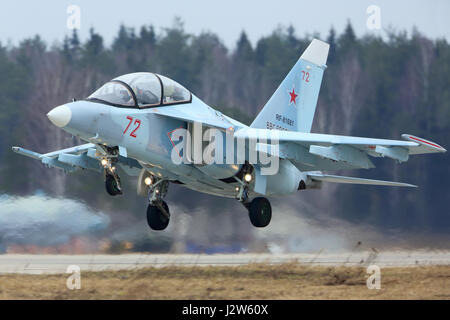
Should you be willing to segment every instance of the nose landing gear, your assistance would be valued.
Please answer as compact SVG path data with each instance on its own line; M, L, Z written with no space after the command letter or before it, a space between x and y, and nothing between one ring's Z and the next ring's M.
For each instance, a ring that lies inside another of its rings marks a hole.
M95 156L100 159L100 164L103 169L106 190L109 195L114 196L122 194L122 190L121 185L120 178L117 173L115 165L118 161L119 152L117 147L112 148L105 146L99 146L96 151Z
M105 183L106 190L109 195L114 196L118 195L123 194L121 187L120 178L117 173L116 170L115 166L113 164L113 160L110 158L105 158L101 160L102 167L103 166L104 167Z
M118 176L117 175L117 179L114 175L107 173L105 175L105 184L106 190L109 195L114 196L122 194L122 192L120 186L120 180Z
M105 176L105 183L106 191L109 195L114 196L118 196L116 195L122 194L122 189L120 183L120 178L116 171L116 167L112 164L118 161L114 158L103 158L100 162L103 167Z

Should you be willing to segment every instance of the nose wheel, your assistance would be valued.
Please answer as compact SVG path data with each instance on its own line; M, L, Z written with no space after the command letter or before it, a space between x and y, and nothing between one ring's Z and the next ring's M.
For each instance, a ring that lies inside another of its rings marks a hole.
M120 184L114 175L107 173L105 176L105 184L106 190L109 195L114 196L122 194L122 192L120 188Z
M101 149L97 150L96 155L101 156L100 164L103 168L104 175L105 181L105 186L106 190L109 195L114 196L119 195L123 193L121 186L120 177L118 176L115 164L117 163L118 159L117 150L109 148L104 148L106 149Z
M122 194L121 184L120 182L120 178L117 173L116 168L111 160L112 159L103 159L102 162L103 168L104 166L105 184L106 190L109 195L114 196Z

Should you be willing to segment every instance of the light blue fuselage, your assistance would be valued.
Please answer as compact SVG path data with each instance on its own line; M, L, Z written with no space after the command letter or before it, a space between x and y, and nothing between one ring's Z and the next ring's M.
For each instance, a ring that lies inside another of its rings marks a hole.
M174 118L162 116L158 114L160 110L170 111L176 113L208 116L220 120L224 118L236 127L246 127L245 125L225 116L210 107L193 95L192 102L182 104L144 109L117 107L106 104L83 100L66 104L70 109L72 114L70 122L62 129L86 141L103 144L111 147L118 146L126 148L128 157L136 160L151 173L169 180L182 182L188 188L202 192L228 197L235 197L237 182L224 182L219 178L230 178L239 171L240 165L232 164L225 164L205 166L197 166L187 163L175 164L170 157L175 143L170 138L171 131L181 128L187 129L187 122ZM290 165L289 170L299 171L294 167Z

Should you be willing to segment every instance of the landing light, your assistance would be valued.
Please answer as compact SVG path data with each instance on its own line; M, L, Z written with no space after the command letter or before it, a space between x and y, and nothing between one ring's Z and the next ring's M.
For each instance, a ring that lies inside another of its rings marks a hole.
M108 162L106 159L102 159L101 162L102 166L106 166Z
M252 175L249 173L248 173L244 175L244 179L246 182L250 182L252 179Z
M152 179L150 177L146 177L144 180L144 183L148 186L152 184Z

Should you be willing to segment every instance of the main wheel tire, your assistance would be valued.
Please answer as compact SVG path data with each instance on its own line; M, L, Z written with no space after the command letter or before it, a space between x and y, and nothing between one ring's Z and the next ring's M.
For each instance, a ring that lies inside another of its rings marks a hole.
M116 180L113 175L109 174L107 174L105 180L105 184L106 190L109 195L114 196L121 194L123 193L121 191L118 187L117 181Z
M266 226L271 222L272 212L270 202L266 198L262 197L257 197L251 201L248 208L250 220L253 226L261 228Z
M158 206L149 204L148 208L147 209L147 222L151 229L156 230L164 230L168 226L170 219L171 218L166 217L163 213ZM169 208L166 202L162 200L162 205L165 210L169 213Z

